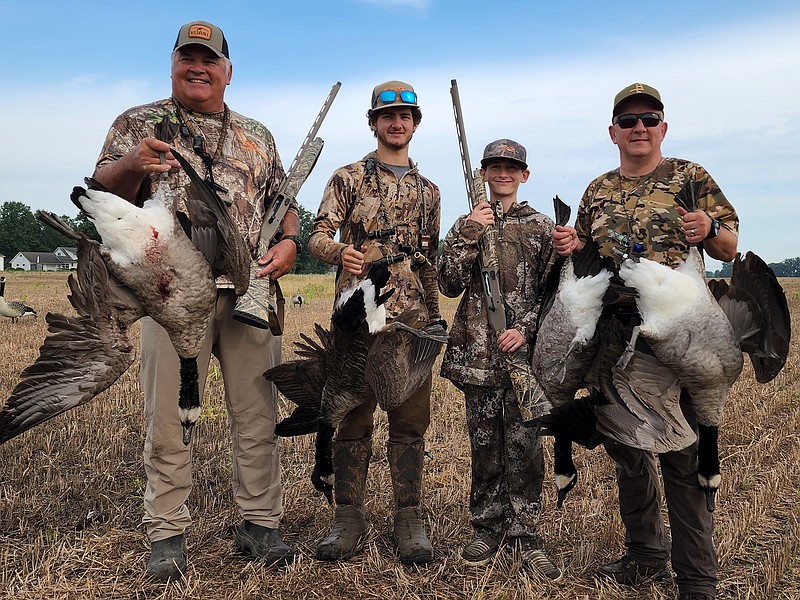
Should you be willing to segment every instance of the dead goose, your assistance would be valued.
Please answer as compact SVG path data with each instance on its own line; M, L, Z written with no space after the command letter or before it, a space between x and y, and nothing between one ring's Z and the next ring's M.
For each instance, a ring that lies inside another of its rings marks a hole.
M720 480L719 458L717 438L725 401L730 388L739 376L743 366L742 351L750 355L758 382L769 382L784 366L788 352L790 332L790 318L785 295L772 270L757 256L749 251L743 259L739 253L735 259L730 286L721 281L706 286L703 262L697 247L691 246L687 261L676 270L648 260L625 261L620 270L621 277L638 291L637 306L642 317L642 324L635 330L631 345L633 351L638 336L644 338L663 367L660 372L654 371L650 374L668 379L677 376L690 397L698 420L698 480L706 493L708 510L713 511ZM628 356L637 357L629 352L619 365L620 372L629 378L638 378L640 369L634 360L627 361Z
M2 316L10 318L12 323L16 323L21 317L28 316L36 316L36 311L32 308L19 301L6 301L4 297L5 292L6 280L5 275L0 278L0 316Z
M166 330L181 362L178 414L184 430L183 442L189 444L192 429L200 414L199 384L196 358L205 335L206 323L216 298L215 273L229 275L237 291L246 289L249 278L249 257L242 251L243 243L224 204L181 156L173 149L173 154L182 164L192 183L185 199L191 220L173 210L174 194L162 179L153 196L140 208L104 190L94 180L87 180L90 189L75 187L71 196L72 201L91 218L103 241L96 248L85 243L79 246L87 253L98 253L111 276L104 279L117 288L124 286L140 306L138 317L148 315ZM61 412L86 401L101 390L96 389L100 383L90 378L85 385L66 389L72 394L60 399ZM89 313L79 315L95 321L93 328L118 327L101 314L88 309ZM27 397L24 378L11 397L17 405L37 401ZM63 233L81 242L81 237L53 215L52 224ZM116 336L102 330L96 335L105 342ZM2 434L7 440L20 432L11 428ZM44 359L48 344L47 339L37 364ZM94 269L94 261L84 262L84 269ZM38 368L53 365L45 360ZM12 407L11 398L4 411ZM86 398L85 390L94 392ZM54 374L53 385L59 385ZM124 368L114 375L117 379ZM191 234L195 243L186 236Z
M370 392L375 396L379 406L386 411L396 408L428 378L433 363L446 339L442 326L437 324L418 330L407 325L417 321L417 313L406 312L387 326L384 303L394 290L379 294L390 278L386 259L373 262L365 279L352 289L342 293L335 306L330 333L316 325L321 345L304 336L306 343L300 347L307 359L285 363L267 371L265 377L274 382L286 397L298 404L298 408L279 430L286 435L295 435L318 428L312 484L332 503L333 475L332 442L337 426L349 412L363 403ZM314 389L313 383L324 385ZM315 403L318 417L314 416Z

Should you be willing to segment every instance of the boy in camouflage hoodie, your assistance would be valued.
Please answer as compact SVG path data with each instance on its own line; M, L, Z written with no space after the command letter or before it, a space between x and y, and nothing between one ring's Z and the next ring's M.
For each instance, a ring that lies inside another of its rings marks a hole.
M560 579L561 571L544 555L536 530L541 508L541 496L544 468L541 440L536 430L524 424L502 353L515 351L527 343L532 347L535 337L541 291L553 260L551 236L554 225L550 219L517 199L518 187L529 178L525 147L511 140L501 139L487 145L481 163L484 180L488 185L492 205L483 201L468 215L459 217L447 235L438 267L439 290L447 297L456 297L463 292L454 320L440 374L464 391L472 455L472 480L470 498L471 523L475 531L474 539L461 550L461 557L466 564L476 566L489 562L504 543L520 552L525 563L553 579ZM507 329L498 335L490 327L481 278L479 257L481 237L495 221L492 204L501 203L504 217L497 225L500 284L510 321Z

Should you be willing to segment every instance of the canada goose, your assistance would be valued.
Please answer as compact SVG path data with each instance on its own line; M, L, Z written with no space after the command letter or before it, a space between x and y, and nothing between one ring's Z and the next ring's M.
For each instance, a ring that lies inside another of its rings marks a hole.
M667 381L676 376L689 395L698 420L698 480L706 493L708 510L713 512L720 476L717 438L725 401L730 388L739 376L743 366L742 351L750 355L758 381L764 383L774 378L784 365L788 354L790 331L790 318L785 295L772 270L752 252L736 255L730 285L719 281L707 286L704 276L704 265L697 248L691 245L687 261L676 270L645 259L623 262L619 275L638 292L637 306L642 317L642 324L634 329L629 349L617 368L632 382L642 378L635 341L641 335L663 367L650 370L646 376ZM636 396L646 401L645 393Z
M26 316L36 316L36 311L32 308L19 301L6 301L4 297L6 282L5 275L0 278L0 315L10 318L12 323L16 323L19 318Z
M418 330L407 325L417 321L417 314L412 311L403 312L398 319L387 325L384 303L394 290L379 294L389 279L387 260L383 259L372 263L365 279L353 288L342 293L335 304L330 333L315 325L321 345L304 336L305 344L300 344L302 360L288 362L266 371L265 377L273 382L284 395L299 405L294 414L275 429L285 435L297 435L318 429L312 483L332 503L333 476L332 443L336 428L347 414L365 401L368 390L375 396L379 406L386 411L396 408L418 388L429 375L434 361L447 338L440 324Z
M291 297L291 303L299 308L306 302L301 294L296 294Z
M128 340L119 330L144 315L149 315L167 331L181 363L178 412L183 428L183 441L187 445L200 412L199 385L196 358L205 335L207 320L217 296L213 273L228 274L237 290L246 288L249 278L249 256L242 258L243 243L224 204L181 156L173 150L192 182L185 201L192 220L173 212L174 193L162 178L153 196L140 208L104 190L94 180L87 180L90 189L75 187L70 198L93 222L103 241L98 245L75 232L54 215L43 214L44 220L63 234L77 240L86 257L82 262L79 254L79 272L76 286L95 279L113 291L97 290L92 298L109 295L113 298L123 286L127 289L123 311L127 320L117 325L106 311L119 308L113 305L107 308L85 299L89 291L78 294L75 306L84 327L98 329L93 335L103 344ZM86 366L91 377L82 385L64 386L63 378L51 372L49 382L61 390L58 402L35 421L27 420L25 429L88 400L111 384L130 365L128 361L121 370ZM49 358L55 346L60 353L70 342L78 360L84 349L75 339L60 334L58 325L46 340L37 363L25 371L33 374L59 366ZM40 396L27 392L29 386L24 377L3 409L4 415L24 406L26 410L40 411ZM22 431L12 415L8 415L1 437L9 439ZM104 362L95 348L81 360ZM70 319L56 314L53 321L70 328ZM110 275L96 276L99 261ZM47 380L40 378L34 383L38 387L47 387ZM187 230L197 241L196 245L186 235ZM113 356L119 355L115 348L108 352Z

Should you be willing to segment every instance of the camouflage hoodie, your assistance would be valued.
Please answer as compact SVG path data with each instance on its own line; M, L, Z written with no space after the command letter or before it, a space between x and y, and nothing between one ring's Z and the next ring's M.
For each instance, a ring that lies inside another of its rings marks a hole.
M485 230L483 226L462 216L455 223L445 238L443 252L439 260L438 271L439 290L447 297L456 297L464 291L449 335L450 339L442 364L441 375L459 384L512 388L501 352L497 346L495 333L490 329L480 273L479 240ZM514 203L506 214L499 229L498 251L500 284L507 307L507 315L510 325L518 329L531 345L534 340L543 285L555 257L551 244L552 220L524 203Z
M373 261L387 255L400 253L398 244L407 244L420 249L424 240L429 240L428 248L423 252L428 262L414 270L409 259L389 266L390 278L387 288L394 288L395 292L386 303L387 319L394 319L406 309L420 309L419 323L440 318L435 265L436 265L440 219L440 196L438 187L420 174L413 162L409 161L410 168L399 180L393 171L378 159L376 152L372 152L359 161L337 169L327 183L308 244L308 250L312 255L329 264L341 265L341 253L351 243L350 223L362 222L367 232L392 228L397 232L388 238L367 241L366 261ZM340 269L337 275L336 290L337 299L343 290L349 288L358 278ZM335 241L334 236L341 228L340 241Z

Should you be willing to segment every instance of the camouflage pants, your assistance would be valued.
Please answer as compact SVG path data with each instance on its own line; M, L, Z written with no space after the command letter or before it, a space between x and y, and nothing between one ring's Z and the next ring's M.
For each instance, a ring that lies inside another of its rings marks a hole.
M541 507L541 495L544 473L544 462L540 437L535 430L524 426L513 390L467 385L465 389L466 413L472 451L472 480L470 496L471 523L476 532L499 542L504 537L509 544L518 541L524 544L534 544Z

